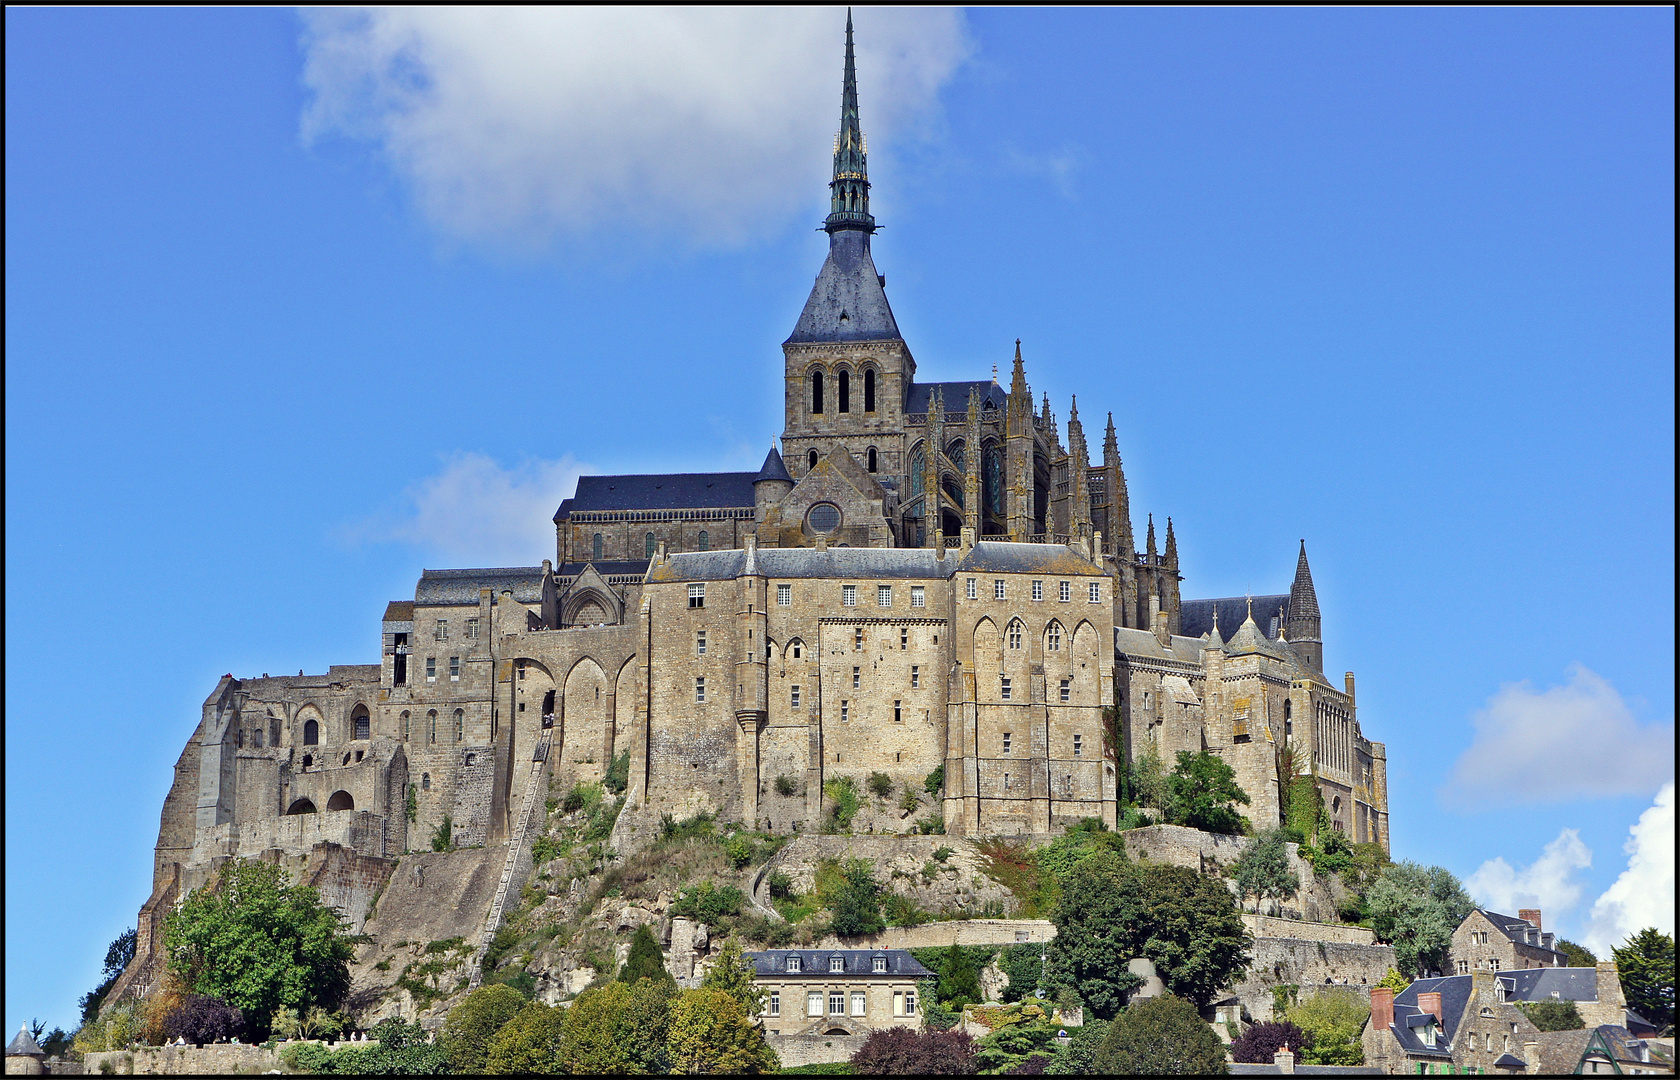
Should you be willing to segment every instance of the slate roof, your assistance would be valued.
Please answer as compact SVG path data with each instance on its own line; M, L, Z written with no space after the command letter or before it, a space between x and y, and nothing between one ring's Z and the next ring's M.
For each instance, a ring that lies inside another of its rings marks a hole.
M792 478L786 469L785 464L777 448L773 444L761 468L754 478L754 482L770 480L777 481L792 482Z
M26 1024L21 1028L19 1033L5 1049L5 1057L24 1056L46 1057L44 1053L31 1035Z
M1234 656L1260 654L1285 662L1295 662L1296 658L1285 642L1275 641L1267 637L1260 631L1257 623L1251 618L1246 618L1238 630L1225 645L1225 653Z
M382 618L382 622L412 622L415 603L414 601L390 601Z
M564 563L554 569L555 578L576 577L582 574L588 565L592 565L603 577L624 576L632 575L640 577L645 575L650 560L639 560L580 562Z
M752 508L755 504L753 481L756 475L752 472L649 474L579 477L574 497L563 502L555 517L556 522L575 512L606 511L733 508Z
M1492 912L1485 909L1478 909L1491 922L1512 942L1542 949L1562 955L1561 951L1538 943L1545 939L1530 922L1524 919ZM1527 939L1528 931L1536 931L1537 942L1530 944Z
M1472 976L1467 974L1440 978L1416 980L1394 999L1394 1023L1390 1029L1405 1052L1450 1059L1450 1049L1472 992ZM1442 1003L1442 1023L1436 1047L1430 1047L1423 1042L1416 1029L1424 1026L1423 1015L1417 1005L1418 994L1423 992L1440 992Z
M830 249L796 325L786 344L800 343L902 340L884 291L884 286L873 264L868 233L852 229L842 229L830 234Z
M971 389L980 392L982 410L989 403L1001 410L1007 407L1008 392L992 380L930 383L913 383L909 389L905 407L906 414L925 414L928 410L933 389L938 386L946 412L966 411Z
M415 604L419 606L452 606L475 605L479 602L479 589L489 587L498 599L503 590L512 590L516 601L522 603L541 603L542 567L423 570L416 589Z
M1545 968L1516 969L1499 972L1497 978L1504 985L1507 1001L1540 1001L1552 999L1554 992L1560 1000L1579 1001L1597 1001L1597 968Z
M1498 1068L1519 1069L1526 1069L1527 1063L1520 1059L1509 1053L1503 1053L1494 1063L1494 1067Z
M1180 606L1180 633L1189 637L1202 637L1214 626L1214 610L1218 610L1218 623L1223 637L1231 637L1249 615L1249 597L1231 597L1230 598L1183 600ZM1252 597L1252 608L1256 624L1267 638L1276 639L1280 628L1286 629L1289 599L1288 594L1270 594Z
M1162 648L1152 632L1135 628L1115 627L1115 647L1117 652L1129 655L1170 659L1191 664L1199 664L1204 643L1200 639L1175 635L1170 638L1171 650Z
M770 578L850 578L921 579L944 578L951 574L956 559L939 560L934 549L840 548L756 548L753 573ZM656 582L731 580L747 573L747 551L738 549L716 551L671 553L669 562L652 567L647 580Z
M937 974L918 962L907 950L837 950L771 950L744 954L753 962L758 977L796 975L826 976L830 974L830 957L839 956L843 958L844 972L845 977L874 976L921 979ZM786 961L789 956L799 956L801 971L792 973L786 971ZM879 974L873 970L873 959L884 955L887 959L887 971Z
M1013 543L1001 541L981 540L958 563L957 572L1035 573L1096 576L1104 573L1100 568L1079 556L1067 546L1058 544ZM1085 597L1075 597L1083 603Z

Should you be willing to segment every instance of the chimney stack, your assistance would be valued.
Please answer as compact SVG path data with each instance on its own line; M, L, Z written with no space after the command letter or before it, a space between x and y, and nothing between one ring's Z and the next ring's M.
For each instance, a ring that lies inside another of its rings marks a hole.
M1528 1041L1523 1044L1526 1067L1526 1074L1539 1074L1540 1067L1539 1045L1537 1041Z
M1286 1047L1277 1051L1274 1056L1274 1063L1280 1074L1295 1074L1295 1055Z
M1420 1012L1434 1015L1437 1026L1444 1026L1442 999L1442 993L1437 991L1421 992L1417 995L1417 1006Z
M1349 671L1345 673L1345 692L1350 701L1355 701L1355 677L1353 672Z
M1152 601L1153 612L1151 630L1162 649L1171 650L1171 637L1167 613L1159 610Z
M1540 909L1519 909L1518 916L1529 923L1537 930L1543 929L1542 920L1542 914Z
M1374 1032L1386 1032L1393 1023L1393 1002L1395 994L1394 989L1387 987L1374 987L1371 991L1371 1027Z

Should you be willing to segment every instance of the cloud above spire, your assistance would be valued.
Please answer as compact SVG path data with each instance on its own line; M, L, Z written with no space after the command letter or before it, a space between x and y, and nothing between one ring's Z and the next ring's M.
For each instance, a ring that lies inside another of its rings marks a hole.
M451 240L531 251L570 235L629 231L683 239L699 247L732 246L776 231L825 205L844 43L842 9L391 8L310 10L303 14L304 85L310 94L301 129L307 143L339 135L371 144L408 189L427 222ZM871 9L857 20L857 59L861 98L876 149L925 129L937 118L938 92L972 50L963 15L948 9Z

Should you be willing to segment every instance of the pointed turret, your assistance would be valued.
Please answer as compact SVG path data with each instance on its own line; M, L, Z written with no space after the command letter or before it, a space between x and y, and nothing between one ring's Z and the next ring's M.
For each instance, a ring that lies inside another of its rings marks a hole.
M1171 518L1168 519L1164 553L1164 561L1169 568L1176 569L1178 562L1177 547Z
M1155 532L1151 513L1148 517L1147 544L1146 550L1149 563L1153 564L1157 562L1157 548Z
M1322 671L1322 651L1321 616L1303 539L1300 547L1296 572L1291 588L1287 624L1287 632L1290 643L1296 653L1314 671Z
M1208 639L1202 648L1215 650L1223 649L1224 643L1220 635L1218 624L1218 615L1217 606L1215 606L1214 613L1213 626L1209 632Z
M1035 531L1033 478L1034 418L1030 388L1025 378L1020 339L1016 339L1013 372L1007 407L1005 454L1006 489L1005 498L1006 527L1010 541L1027 542Z
M1011 396L1019 395L1028 396L1030 392L1024 373L1024 367L1021 349L1021 339L1016 339L1015 346L1012 379L1010 392Z
M1116 558L1129 563L1134 551L1134 539L1129 513L1129 497L1111 411L1108 416L1103 451L1104 468L1108 473L1108 486L1109 514L1106 531L1113 539Z
M773 444L760 470L753 480L755 495L755 516L759 522L763 522L768 509L781 501L793 488L794 482L787 470L778 450Z

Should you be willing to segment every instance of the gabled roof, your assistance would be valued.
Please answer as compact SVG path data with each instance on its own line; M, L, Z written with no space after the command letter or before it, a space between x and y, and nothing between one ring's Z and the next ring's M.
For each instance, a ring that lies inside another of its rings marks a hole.
M390 601L382 618L382 622L409 622L413 621L414 601Z
M960 560L957 572L1034 573L1099 576L1104 572L1099 567L1076 554L1070 547L1059 544L1016 543L992 540L981 540ZM1084 603L1085 597L1081 596L1074 599Z
M966 412L971 391L979 392L982 410L989 404L998 409L1007 408L1008 392L992 380L927 383L913 383L909 389L905 406L906 414L925 414L928 410L933 389L937 387L940 391L944 408L948 412Z
M1472 993L1472 976L1467 974L1415 981L1394 998L1394 1023L1390 1029L1402 1047L1409 1053L1450 1058L1450 1049ZM1418 995L1423 992L1440 992L1442 1001L1441 1032L1434 1048L1421 1041L1416 1029L1423 1026L1422 1013L1417 1004Z
M1213 629L1215 609L1222 636L1231 637L1248 616L1251 598L1254 619L1261 633L1268 639L1277 639L1280 629L1287 630L1289 598L1288 594L1270 594L1257 596L1183 600L1180 605L1180 633L1189 637L1201 637Z
M1176 635L1170 637L1170 649L1163 649L1151 631L1117 626L1114 630L1116 652L1124 655L1170 659L1190 664L1200 664L1203 642L1195 638Z
M424 570L416 589L415 603L420 606L459 606L478 605L480 588L490 588L498 601L503 590L511 590L518 603L541 603L542 566L533 567Z
M1485 917L1512 942L1534 948L1547 949L1537 941L1531 945L1527 939L1528 932L1534 931L1537 937L1542 939L1537 927L1522 918L1497 913L1483 909L1476 909ZM1546 950L1563 955L1560 951L1554 948Z
M802 949L798 950L771 950L744 954L753 962L757 976L787 975L787 957L799 957L801 975L822 975L830 973L832 957L842 957L843 971L847 976L884 975L905 978L923 978L937 974L918 962L907 950L894 949L874 950L823 950ZM873 971L876 957L886 957L886 972L880 973Z
M1263 634L1252 617L1246 617L1239 629L1225 645L1225 653L1234 656L1259 654L1287 663L1296 663L1296 657L1285 643L1272 640Z
M556 513L556 521L572 513L592 511L656 510L703 508L752 508L755 504L753 482L756 474L751 472L717 473L644 474L579 477L575 495Z
M1597 968L1567 968L1546 967L1502 971L1497 974L1498 981L1504 985L1507 1001L1538 1001L1549 1000L1555 995L1559 1000L1580 1001L1597 1001Z

